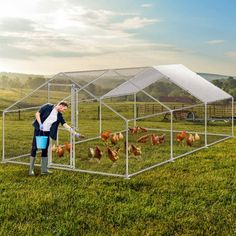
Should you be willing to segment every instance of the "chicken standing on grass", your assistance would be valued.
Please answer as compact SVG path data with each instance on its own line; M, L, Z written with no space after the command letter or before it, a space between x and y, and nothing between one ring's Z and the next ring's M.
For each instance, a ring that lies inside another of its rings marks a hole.
M140 137L137 141L137 142L142 143L146 143L148 140L150 135L144 135Z
M109 146L107 149L108 153L108 156L110 160L114 163L119 159L118 153L119 155L120 148L115 149L117 150L112 150Z
M101 138L103 142L107 142L107 141L110 137L111 131L110 130L108 131L103 131L101 134Z
M178 133L176 137L178 142L180 143L184 140L182 139L185 139L187 135L186 131L182 131L181 133Z
M57 148L56 152L59 158L60 157L64 156L64 149L60 144Z

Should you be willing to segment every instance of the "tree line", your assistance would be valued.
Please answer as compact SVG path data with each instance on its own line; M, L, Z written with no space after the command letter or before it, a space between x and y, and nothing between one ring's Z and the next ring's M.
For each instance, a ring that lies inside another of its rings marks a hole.
M16 77L17 78L11 78L6 75L2 75L0 78L0 88L4 89L17 88L25 88L34 89L38 87L44 83L45 83L46 79L43 77L34 77L36 78L29 77L25 79L20 78Z
M27 77L23 79L21 78L15 77L17 78L11 78L6 75L2 75L0 78L0 88L5 89L15 88L19 89L20 88L24 88L35 89L41 85L46 82L47 79L42 76L31 77ZM175 85L167 82L161 81L162 82L157 82L149 86L146 91L151 95L154 96L158 94L158 96L188 96L187 93ZM222 89L233 96L235 100L236 98L236 80L234 77L230 76L226 79L220 79L212 80L211 82L218 87ZM91 84L88 89L92 92L97 95L99 94L103 94L109 90L111 89L104 88Z
M236 98L236 79L234 77L230 76L226 79L218 79L211 81L212 83L226 92L230 94L234 97L235 100Z

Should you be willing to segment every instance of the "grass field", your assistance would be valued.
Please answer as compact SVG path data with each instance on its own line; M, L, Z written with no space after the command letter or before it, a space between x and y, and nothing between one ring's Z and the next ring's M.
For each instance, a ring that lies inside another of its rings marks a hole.
M52 176L44 176L28 177L28 167L10 164L0 164L0 235L236 235L236 182L235 178L236 168L236 139L230 139L223 142L170 163L129 179L124 179L56 170ZM13 146L21 137L9 141ZM23 133L17 129L19 136ZM24 127L23 120L20 126ZM39 167L35 171L39 173Z
M136 176L130 179L126 179L57 170L50 176L40 176L40 168L36 167L36 177L28 177L28 166L9 164L0 164L0 235L92 235L219 235L236 235L236 138L220 143L162 166ZM6 127L8 131L6 145L9 156L16 155L29 151L32 133L31 124L35 111L21 114L21 120L18 122L18 114L12 114L7 117ZM91 104L94 108L84 107L80 119L80 131L91 137L98 130L97 112L97 108ZM104 112L104 128L108 129L114 126L118 129L122 129L122 124L110 122L111 116ZM112 169L110 160L102 160L100 166L90 165L90 169L103 168L115 171L120 169L119 165ZM157 154L150 148L141 147L150 160L155 160ZM16 98L11 90L3 102L4 106L11 103ZM88 145L95 145L95 143L79 145L79 155L87 154ZM132 159L134 169L146 163L146 159L140 162ZM78 164L88 168L89 164L80 155ZM196 124L190 128L197 131L202 131L202 126ZM222 131L230 131L229 127L220 124L218 128ZM160 127L168 129L169 123L161 122ZM180 129L186 128L186 124L177 124ZM159 153L163 153L169 145L165 145ZM149 126L147 119L140 124ZM218 125L211 125L208 130L212 130ZM2 135L2 127L0 118L0 132ZM0 134L0 142L2 147L2 138ZM182 146L176 152L182 151ZM90 109L91 113L85 109Z

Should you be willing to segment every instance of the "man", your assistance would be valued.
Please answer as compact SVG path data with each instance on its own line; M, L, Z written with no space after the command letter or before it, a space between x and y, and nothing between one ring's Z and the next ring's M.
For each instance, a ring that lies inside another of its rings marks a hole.
M29 175L34 176L34 168L37 148L36 143L36 136L46 136L48 137L47 141L47 145L45 149L42 149L41 160L41 174L50 174L47 167L48 161L48 149L49 145L50 137L55 140L56 140L57 136L57 133L59 124L64 125L62 126L70 132L74 133L76 137L85 137L75 132L65 121L62 115L62 113L63 113L67 110L68 106L67 102L63 101L54 106L53 104L46 104L42 106L40 110L36 112L35 116L36 118L33 123L34 129L34 134L32 144L31 154L30 161Z

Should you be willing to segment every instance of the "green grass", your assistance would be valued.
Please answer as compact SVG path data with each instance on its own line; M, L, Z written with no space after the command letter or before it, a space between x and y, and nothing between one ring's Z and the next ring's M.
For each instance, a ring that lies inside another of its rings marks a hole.
M58 170L54 170L52 176L40 176L40 167L36 167L36 177L28 177L28 166L9 164L0 164L0 235L92 235L222 235L236 235L236 181L235 177L236 169L236 139L234 138L200 151L136 176L130 179L126 179ZM29 152L33 130L31 124L35 111L21 114L22 121L18 121L18 114L8 115L6 124L7 132L6 148L8 156L17 155ZM111 163L105 154L100 164L87 162L87 148L98 144L105 149L100 140L78 145L76 163L81 167L91 170L105 170L112 173L124 173L124 155L121 155L116 167L111 167ZM80 132L92 138L98 131L97 110L97 104L80 107L82 113L80 117ZM156 147L141 145L144 154L142 160L130 159L130 166L134 172L147 165L151 165L168 150L168 141L165 146ZM110 114L104 109L104 118L103 129L123 129L124 125L114 114ZM161 119L147 119L139 122L144 127L164 128L168 129L170 125L168 122L160 122ZM174 122L174 129L187 129L200 132L204 129L201 124L194 124L182 122ZM221 132L229 133L230 127L224 124L218 123L209 125L209 131L213 132L217 129ZM7 96L2 105L10 104L17 96L12 90ZM192 148L175 145L175 153L178 154ZM54 159L59 162L66 162L68 157L62 159ZM61 141L68 139L66 132ZM135 138L130 135L130 141L135 142ZM202 145L204 138L202 137L201 142L194 145ZM123 114L131 115L127 109ZM0 133L2 134L1 118L0 120ZM0 136L0 150L2 146L1 134ZM69 111L65 116L69 120ZM112 116L112 122L108 121ZM37 158L38 163L41 158Z
M10 164L0 164L0 235L139 235L236 235L236 182L235 178L236 162L236 139L230 139L223 142L170 163L129 179L125 179L56 170L52 176L39 176L40 168L36 168L37 177L28 177L28 167ZM27 121L22 121L18 128L10 126L9 130L18 130L17 137L11 139L9 145L17 145L16 142L21 142L20 136L27 133L31 137ZM92 134L92 127L86 126L87 132ZM19 152L15 146L11 151ZM24 141L25 149L28 143ZM87 151L86 145L82 151ZM169 126L165 122L162 126ZM19 132L19 127L23 127Z

